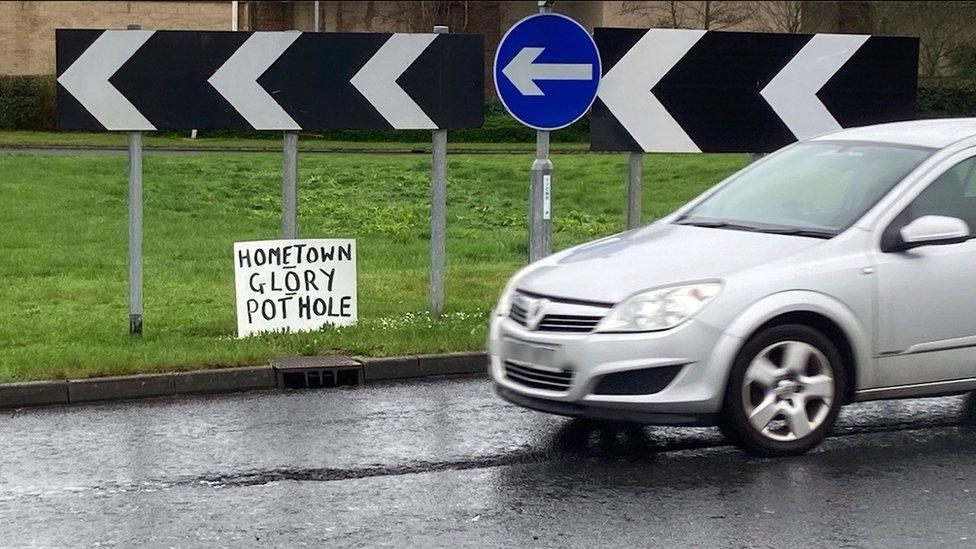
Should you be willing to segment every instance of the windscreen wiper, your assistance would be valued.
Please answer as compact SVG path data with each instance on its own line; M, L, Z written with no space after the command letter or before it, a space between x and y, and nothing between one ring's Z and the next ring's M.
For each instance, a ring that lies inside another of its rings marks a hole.
M688 225L700 227L715 228L722 228L726 229L756 232L763 231L758 227L749 225L737 224L719 220L705 219L697 219L692 218L688 219L682 219L675 222L675 224L682 225Z
M714 228L720 228L745 231L808 237L827 239L834 237L837 233L833 231L820 229L808 228L782 227L764 227L733 223L720 220L687 218L676 221L675 224Z
M778 234L809 237L825 239L829 239L837 235L835 231L809 228L770 228L768 229L758 229L759 232L774 234Z

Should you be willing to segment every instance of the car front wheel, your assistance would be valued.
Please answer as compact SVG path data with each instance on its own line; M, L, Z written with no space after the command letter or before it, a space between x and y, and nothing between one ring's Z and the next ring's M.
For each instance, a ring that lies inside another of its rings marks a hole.
M845 393L843 364L835 345L818 331L803 325L782 325L762 331L747 342L734 363L726 391L722 413L722 431L746 452L762 456L801 455L816 446L827 436L835 421Z

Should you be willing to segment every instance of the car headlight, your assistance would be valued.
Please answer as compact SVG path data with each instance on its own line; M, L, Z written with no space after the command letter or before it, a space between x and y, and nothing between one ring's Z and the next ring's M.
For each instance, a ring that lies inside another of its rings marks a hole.
M504 288L500 296L494 311L495 316L508 316L510 312L512 301L515 291L516 283L519 273L517 273L509 279Z
M668 287L641 292L626 299L614 307L607 316L601 321L596 330L600 332L640 332L666 330L677 326L695 315L713 298L719 293L722 285L718 282L710 282Z

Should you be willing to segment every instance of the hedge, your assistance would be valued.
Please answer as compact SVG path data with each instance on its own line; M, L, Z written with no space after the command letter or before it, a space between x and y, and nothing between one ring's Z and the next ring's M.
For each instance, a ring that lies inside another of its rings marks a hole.
M452 130L449 134L449 141L454 142L499 143L535 142L535 131L520 124L511 117L497 99L491 98L486 102L484 125L480 128ZM317 138L328 140L362 142L425 142L431 138L429 130L340 130L318 131L311 130L302 133L302 139ZM589 116L585 116L569 127L551 133L551 139L556 142L584 142L588 140L589 128ZM280 138L277 132L210 130L199 134L214 137L242 137L276 139ZM186 132L162 132L171 135L185 135Z
M956 78L927 78L921 80L919 84L917 105L919 117L957 117L976 116L976 80Z
M20 76L0 75L0 129L51 130L55 129L55 82L53 76Z
M38 130L47 131L55 129L55 84L53 76L0 76L0 129ZM918 113L922 117L976 116L976 80L961 78L926 78L920 80L918 92ZM452 142L532 142L536 136L534 131L521 125L509 116L497 99L491 98L485 105L485 121L483 127L451 131L449 138ZM308 133L306 137L348 141L423 142L430 138L429 131L357 130L335 130ZM552 133L553 142L584 142L588 140L589 116L584 116L581 120L566 128ZM206 131L201 135L250 137L278 139L278 132L235 131ZM187 132L163 132L182 135Z

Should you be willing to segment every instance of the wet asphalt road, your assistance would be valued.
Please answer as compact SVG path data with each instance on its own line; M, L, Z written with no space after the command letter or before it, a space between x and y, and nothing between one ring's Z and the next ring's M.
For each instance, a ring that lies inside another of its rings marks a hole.
M811 455L786 459L750 459L726 444L715 429L630 428L600 429L586 423L524 411L497 399L484 378L459 378L376 385L363 388L154 400L0 412L0 546L354 546L539 546L880 547L963 546L976 544L976 402L968 396L855 405L844 409L837 434Z

